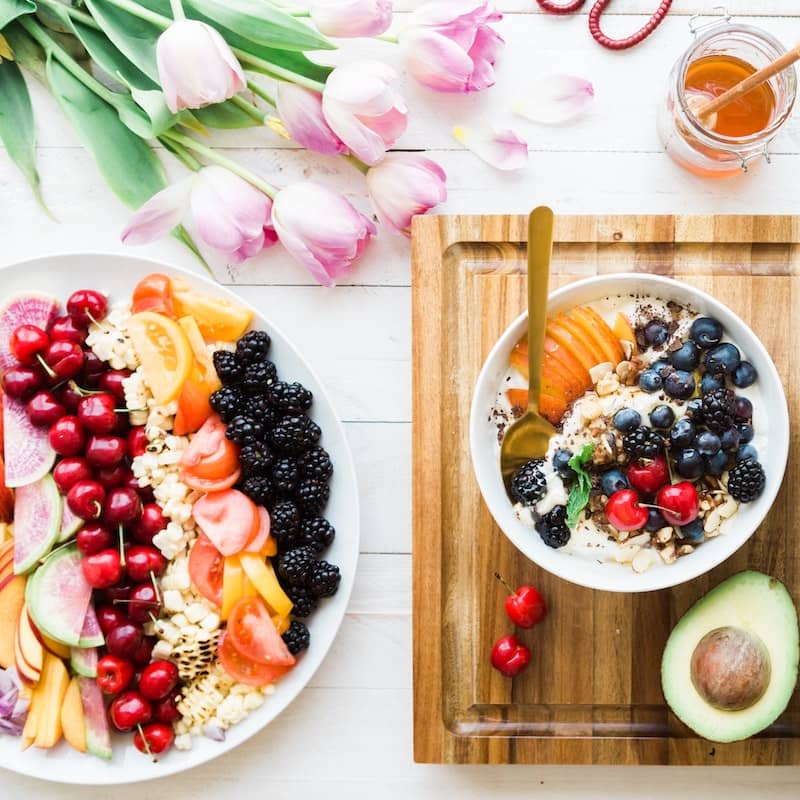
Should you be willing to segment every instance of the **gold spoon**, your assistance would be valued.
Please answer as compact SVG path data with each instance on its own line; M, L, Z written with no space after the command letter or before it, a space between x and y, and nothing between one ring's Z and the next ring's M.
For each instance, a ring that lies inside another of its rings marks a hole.
M501 446L501 471L506 490L510 491L511 481L515 473L529 460L543 457L556 430L538 412L548 296L550 262L552 253L553 227L553 211L547 207L541 206L534 209L529 216L528 235L528 358L529 374L528 407L526 412L506 430Z

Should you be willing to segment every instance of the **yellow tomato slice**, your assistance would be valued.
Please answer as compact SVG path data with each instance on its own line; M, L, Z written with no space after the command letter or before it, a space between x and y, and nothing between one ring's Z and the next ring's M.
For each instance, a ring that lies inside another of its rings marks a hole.
M230 300L201 293L193 290L183 280L172 278L173 302L178 317L189 316L194 318L203 337L209 341L233 341L239 338L249 327L252 317L252 311Z
M246 575L272 610L272 611L281 616L287 616L291 611L293 604L281 587L270 563L265 561L261 555L243 552L238 556Z
M128 322L128 332L142 365L144 375L157 403L164 404L176 399L190 373L193 363L193 355L188 341L180 326L172 320L158 313L145 311L131 316Z
M220 618L223 620L227 620L233 607L242 599L244 586L245 575L241 564L238 557L234 556L230 556L225 558L223 570L222 599Z
M178 321L189 342L194 355L195 365L202 375L202 379L208 390L209 395L220 388L221 384L214 367L212 358L208 350L197 322L192 316L181 317Z

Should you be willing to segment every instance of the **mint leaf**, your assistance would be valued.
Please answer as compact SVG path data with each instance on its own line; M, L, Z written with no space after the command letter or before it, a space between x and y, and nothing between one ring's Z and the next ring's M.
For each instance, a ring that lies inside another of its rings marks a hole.
M570 491L566 508L566 518L567 524L571 529L576 525L581 512L588 503L591 487L591 478L583 467L591 461L595 445L587 442L583 447L580 452L572 456L568 463L576 474L576 479Z

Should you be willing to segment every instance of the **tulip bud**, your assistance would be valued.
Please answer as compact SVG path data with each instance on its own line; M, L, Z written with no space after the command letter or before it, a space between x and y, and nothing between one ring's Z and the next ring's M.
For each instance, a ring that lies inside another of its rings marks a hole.
M312 21L321 33L334 37L372 37L383 33L390 27L392 20L392 0L312 0L309 9Z
M318 93L298 86L293 83L278 83L276 101L278 114L289 136L307 149L324 154L333 155L347 152L347 147L330 128L325 119L322 108L322 96Z

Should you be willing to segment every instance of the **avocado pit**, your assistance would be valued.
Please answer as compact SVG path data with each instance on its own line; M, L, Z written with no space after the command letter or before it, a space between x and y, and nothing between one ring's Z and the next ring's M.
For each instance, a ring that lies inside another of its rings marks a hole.
M691 679L696 690L713 707L726 711L736 711L750 708L763 696L770 682L771 668L769 653L762 640L752 632L737 627L727 626L711 630L697 644L691 657Z

